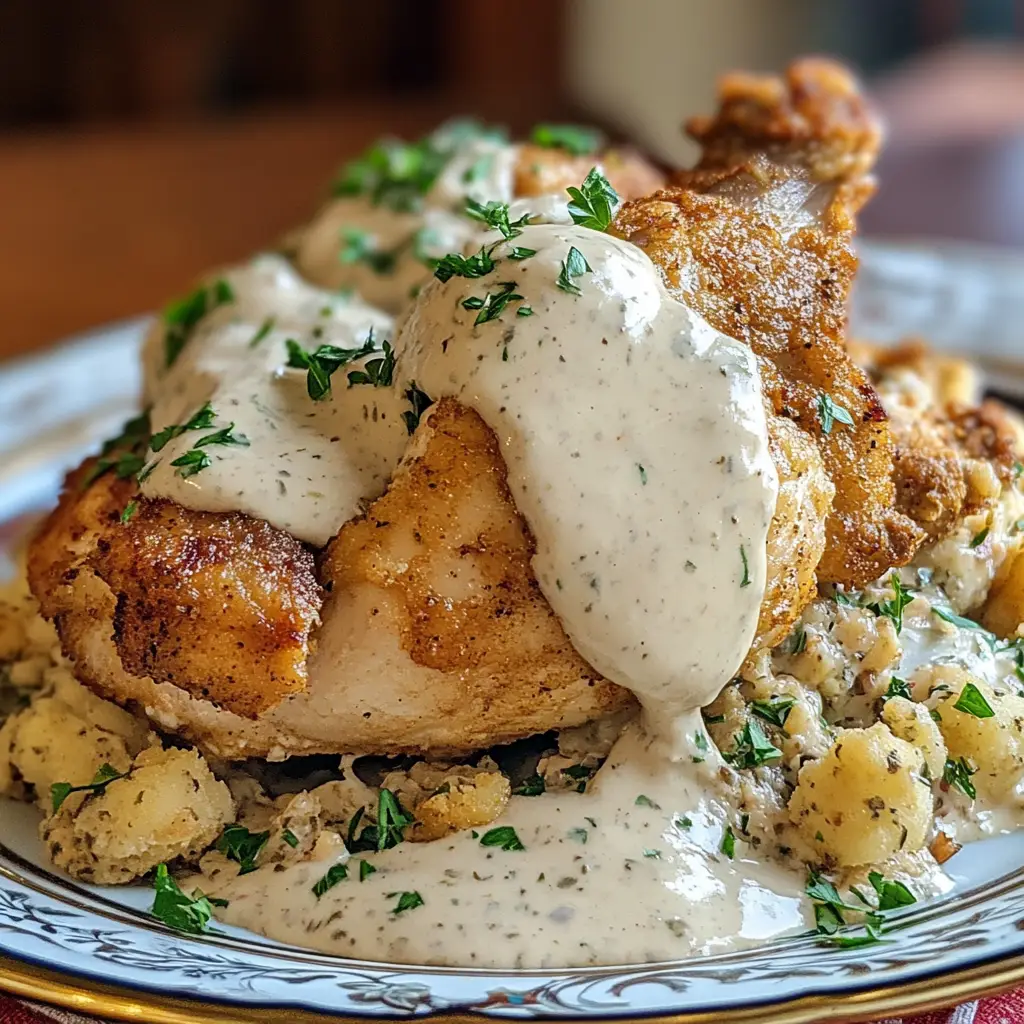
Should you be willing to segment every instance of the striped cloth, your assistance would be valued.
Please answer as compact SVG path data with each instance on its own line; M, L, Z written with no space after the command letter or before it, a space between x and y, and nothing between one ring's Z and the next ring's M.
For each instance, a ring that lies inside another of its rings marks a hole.
M1024 989L1008 994L946 1010L910 1018L887 1018L877 1024L1024 1024ZM96 1018L89 1018L70 1012L0 996L0 1024L99 1024Z

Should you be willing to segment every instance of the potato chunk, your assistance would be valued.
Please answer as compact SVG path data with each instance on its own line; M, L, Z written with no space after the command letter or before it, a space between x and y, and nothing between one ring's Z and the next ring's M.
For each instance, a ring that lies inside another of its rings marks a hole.
M978 770L972 779L979 796L993 802L1005 801L1015 790L1024 776L1024 698L1009 694L998 695L985 683L964 673L958 687L943 698L937 709L940 718L938 725L952 758L967 758ZM965 686L974 685L994 712L994 717L981 718L955 708Z
M234 817L234 806L227 786L215 778L196 750L153 748L141 752L134 760L128 777L113 781L99 794L74 794L66 799L57 814L43 822L40 830L54 864L78 879L107 884L126 883L146 873L159 863L181 858L194 861Z
M495 820L505 808L510 794L509 779L497 772L479 772L470 778L454 776L444 783L443 788L419 804L415 811L416 822L406 837L418 842L438 839L459 830L483 826Z
M944 740L937 724L932 718L927 706L901 697L894 697L885 703L881 717L895 736L906 741L921 751L931 779L939 779L942 775L947 754Z
M933 817L933 794L922 774L924 756L920 750L894 735L880 722L867 729L844 729L823 758L803 766L789 805L789 814L807 842L843 867L879 863L902 850L911 852L924 846Z

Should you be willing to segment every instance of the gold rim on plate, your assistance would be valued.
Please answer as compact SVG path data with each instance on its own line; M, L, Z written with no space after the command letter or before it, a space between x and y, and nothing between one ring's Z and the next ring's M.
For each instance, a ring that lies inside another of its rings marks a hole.
M813 1024L824 1020L852 1022L934 1010L1005 992L1024 983L1024 954L919 981L848 993L799 997L780 1003L698 1012L616 1018L627 1024L631 1020L648 1024ZM336 1024L368 1024L373 1018L348 1014L331 1014L288 1007L267 1007L204 1003L186 999L134 992L87 979L71 979L56 972L0 956L0 991L90 1015L121 1021L143 1021L147 1024ZM492 1020L474 1012L430 1014L432 1021L464 1024L468 1020Z

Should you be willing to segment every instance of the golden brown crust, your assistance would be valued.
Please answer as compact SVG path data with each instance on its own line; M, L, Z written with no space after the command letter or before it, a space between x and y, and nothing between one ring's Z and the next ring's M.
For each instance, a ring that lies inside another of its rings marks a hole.
M563 193L570 186L578 187L592 167L599 163L608 179L621 197L627 199L649 194L664 184L664 176L656 167L630 148L610 149L594 155L574 156L565 150L526 143L520 146L515 169L514 194L519 198Z
M312 629L317 625L320 597L312 554L297 540L261 521L239 514L222 515L189 510L166 501L139 501L137 513L121 529L116 540L102 540L87 562L117 595L113 634L124 666L132 674L175 685L244 717L254 717L307 687L306 661Z
M95 574L107 584L117 599L111 630L124 669L133 674L173 685L251 718L305 687L310 634L318 619L320 595L311 554L296 540L262 522L243 516L193 512L170 503L136 499L138 509L126 524L119 520L136 486L109 473L82 489L95 460L90 460L70 476L58 506L29 546L29 581L45 615L55 620L69 657L81 654L83 626L74 584L80 574ZM104 691L103 681L86 669L82 677Z
M858 342L851 345L852 353L883 385L887 376L905 370L930 393L927 405L913 404L905 409L898 393L890 403L891 428L895 441L894 475L898 509L916 522L932 543L951 532L964 517L992 504L995 494L978 492L978 463L986 463L999 483L1006 484L1012 478L1019 445L1017 426L1005 407L992 399L976 404L976 380L972 368L961 360L933 352L920 340L912 339L890 348ZM910 400L920 400L915 392Z
M863 196L860 177L820 180L825 173L860 175L872 162L878 138L861 104L853 101L846 72L803 62L791 68L785 83L727 84L719 116L695 125L700 138L710 144L697 170L676 175L675 186L622 207L612 230L645 250L662 272L670 290L722 332L749 344L758 356L764 392L774 413L791 419L816 440L836 492L827 526L827 545L817 573L820 579L858 587L909 560L924 536L914 523L894 508L893 447L884 410L867 375L849 359L844 346L847 298L857 264L850 242L855 208ZM835 420L826 431L819 412L824 395L851 414L852 426ZM746 161L735 166L722 163L735 157Z

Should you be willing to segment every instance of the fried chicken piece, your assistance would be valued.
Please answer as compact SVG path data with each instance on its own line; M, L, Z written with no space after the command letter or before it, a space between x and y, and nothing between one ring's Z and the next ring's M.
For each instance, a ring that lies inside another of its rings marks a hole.
M496 439L476 413L443 399L425 420L387 493L343 529L325 553L320 574L328 594L315 635L319 591L308 552L288 536L246 516L191 512L166 502L139 502L139 512L125 525L119 515L133 488L108 474L82 493L74 478L32 548L30 582L42 594L81 680L106 697L143 708L155 722L221 757L283 757L297 752L468 752L550 729L577 725L634 704L633 695L596 674L573 649L532 575L533 540L512 502Z
M993 504L1002 489L1012 478L1019 447L1018 428L1011 413L998 401L981 399L975 372L965 361L931 352L922 341L911 340L890 349L858 342L851 345L851 353L871 374L886 406L896 447L894 464L897 508L917 523L932 543L954 530L963 518Z
M857 264L850 244L856 212L873 189L866 176L876 154L880 134L850 74L828 61L806 60L792 64L784 81L729 75L720 86L720 112L713 118L690 121L689 131L705 148L697 169L678 173L668 188L648 198L627 203L618 214L612 231L644 249L662 272L670 291L725 334L748 343L758 356L765 396L773 413L790 419L815 440L836 492L826 526L827 541L817 578L857 587L910 560L925 534L894 506L893 447L885 412L866 374L851 361L844 348L847 297Z
M99 666L92 665L93 623L102 610L90 605L88 576L104 583L114 607L105 628L124 672L171 684L196 697L207 698L243 716L254 716L306 688L310 633L317 624L321 596L310 552L295 539L261 521L244 516L195 512L167 502L135 499L137 511L123 523L121 518L136 485L107 473L82 491L95 460L88 460L68 481L59 504L30 546L28 574L44 615L55 620L66 652L76 661L84 680L104 694L125 701L135 699L134 692L120 692Z

